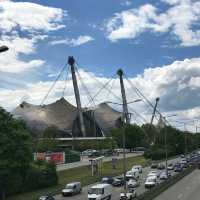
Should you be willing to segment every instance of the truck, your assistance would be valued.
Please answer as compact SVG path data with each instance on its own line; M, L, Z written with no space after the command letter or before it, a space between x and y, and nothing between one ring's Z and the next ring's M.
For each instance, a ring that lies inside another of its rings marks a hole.
M110 184L106 184L102 183L104 184L98 184L91 187L88 191L88 200L101 200L105 199L110 200L112 195L112 186Z

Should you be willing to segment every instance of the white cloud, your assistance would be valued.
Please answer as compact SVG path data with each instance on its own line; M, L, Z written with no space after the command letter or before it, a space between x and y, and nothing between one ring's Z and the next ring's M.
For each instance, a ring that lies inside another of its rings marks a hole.
M0 38L0 45L6 45L9 47L9 51L6 52L0 56L0 72L18 73L19 74L43 65L46 61L39 59L26 59L27 55L35 54L37 51L37 45L39 41L43 40L47 37L46 32L56 30L65 26L61 23L64 16L66 16L66 12L61 9L48 7L33 3L24 2L0 1L0 29L1 33ZM21 59L23 55L25 59Z
M18 26L21 30L36 31L47 31L56 30L64 27L64 25L60 25L61 20L62 22L63 16L67 14L61 9L48 7L33 3L25 2L16 2L6 1L8 2L3 1L5 2L0 2L0 29L1 29L6 32L9 32L16 29Z
M160 12L158 8L150 4L143 5L137 9L132 9L124 11L120 13L116 13L115 16L108 20L106 24L107 37L112 41L116 41L122 39L133 39L142 33L149 31L160 33L167 32L171 33L176 36L178 40L180 40L182 46L195 46L200 45L200 29L194 30L192 25L199 25L200 15L200 2L189 0L162 0L166 3L170 5L169 9L164 12Z
M94 38L90 36L86 35L82 35L77 38L70 39L68 38L65 39L52 41L50 44L53 45L63 44L74 47L79 46L85 44L94 40Z

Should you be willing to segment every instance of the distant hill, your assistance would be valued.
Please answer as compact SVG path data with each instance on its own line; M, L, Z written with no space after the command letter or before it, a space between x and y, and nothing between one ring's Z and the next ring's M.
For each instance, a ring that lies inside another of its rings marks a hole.
M78 119L78 109L63 98L61 98L55 102L44 106L34 105L26 102L22 102L12 113L14 117L22 119L27 125L30 129L35 130L41 132L50 127L55 127L59 130L67 133L66 136L69 136L73 134L77 136L81 136L80 133ZM99 136L103 134L107 134L112 128L116 128L118 126L120 117L121 117L121 113L114 110L108 105L106 103L102 103L92 110L84 112L84 120L86 128L87 136L95 136L93 132L94 132L94 128L92 130L92 126L94 127L94 117L95 119L95 125L97 133L95 133Z

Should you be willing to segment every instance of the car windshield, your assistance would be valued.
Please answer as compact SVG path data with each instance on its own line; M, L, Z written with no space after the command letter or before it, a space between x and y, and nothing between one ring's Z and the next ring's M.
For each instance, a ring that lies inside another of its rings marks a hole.
M73 189L75 187L72 185L66 185L66 187L64 188L69 189Z
M97 194L95 195L103 194L103 189L101 188L92 188L87 192L90 194Z

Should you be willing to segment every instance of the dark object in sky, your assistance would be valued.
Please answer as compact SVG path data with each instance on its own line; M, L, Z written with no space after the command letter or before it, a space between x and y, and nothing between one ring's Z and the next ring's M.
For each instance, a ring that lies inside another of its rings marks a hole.
M0 53L4 52L10 49L6 46L0 46Z

